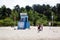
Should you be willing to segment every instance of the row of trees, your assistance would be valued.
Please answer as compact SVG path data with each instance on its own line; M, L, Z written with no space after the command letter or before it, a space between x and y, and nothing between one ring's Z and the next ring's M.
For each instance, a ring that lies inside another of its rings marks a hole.
M53 6L42 4L44 5L34 4L31 8L28 4L25 8L23 7L19 7L19 5L17 5L13 8L15 9L6 8L6 6L4 4L0 9L0 25L4 24L4 22L7 26L8 24L9 23L10 23L9 26L10 24L13 25L15 23L17 25L16 21L17 23L19 19L20 21L20 13L27 13L29 17L28 20L29 18L30 24L35 26L35 25L43 23L44 25L48 25L49 20L51 23L52 17L51 19L52 14L54 16L53 21L54 19L54 25L60 25L60 4L56 4L58 5L51 7ZM6 22L8 21L8 23ZM2 22L2 20L3 20L3 21ZM14 23L14 21L15 21L15 22Z

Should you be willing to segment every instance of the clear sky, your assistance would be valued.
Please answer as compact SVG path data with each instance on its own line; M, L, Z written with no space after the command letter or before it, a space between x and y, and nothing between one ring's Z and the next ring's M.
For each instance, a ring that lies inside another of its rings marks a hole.
M14 6L18 4L20 7L25 7L27 5L32 6L34 4L41 4L39 5L46 4L50 4L48 5L53 6L57 4L58 3L60 3L60 0L0 0L0 8L3 4L4 5L7 7L12 8L10 9L14 8Z

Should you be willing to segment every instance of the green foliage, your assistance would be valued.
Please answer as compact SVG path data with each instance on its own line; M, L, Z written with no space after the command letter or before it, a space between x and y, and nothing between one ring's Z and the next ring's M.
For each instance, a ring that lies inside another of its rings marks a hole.
M60 21L54 21L53 26L60 26Z
M6 17L10 17L11 11L11 9L10 8L6 8L6 6L4 4L0 9L0 19L5 19Z
M32 21L34 26L36 25L36 21L40 18L39 17L38 15L39 15L36 11L32 10L31 9L28 13L29 19L29 21Z
M12 11L10 16L13 20L17 20L18 16L19 18L19 13L18 15L17 11Z
M47 24L48 22L48 21L41 18L40 19L36 21L36 25L41 24L45 25L49 25Z
M40 24L48 25L48 22L51 21L52 21L52 17L51 17L53 14L53 21L54 21L53 25L59 25L60 27L60 4L55 5L57 6L52 7L49 5L42 4L44 5L42 5L36 4L31 7L29 5L24 8L25 7L21 7L20 9L19 5L17 5L13 8L15 9L6 8L6 6L4 4L0 9L0 26L11 26L9 25L13 26L11 25L17 25L18 19L20 20L20 13L27 13L28 15L28 20L30 21L30 25L35 25L33 26Z
M57 22L57 25L60 26L60 22Z
M34 25L32 21L30 21L30 25L33 26Z
M12 19L8 18L7 18L3 20L4 24L4 26L8 26L11 25L12 21L13 23ZM12 23L12 25L13 25L13 24Z
M0 20L0 26L13 26L17 24L18 23L14 22L11 18L5 18L4 20Z
M27 12L25 8L21 7L21 11L20 9L21 13L26 13Z
M3 20L0 20L0 26L3 26L3 22L4 24Z

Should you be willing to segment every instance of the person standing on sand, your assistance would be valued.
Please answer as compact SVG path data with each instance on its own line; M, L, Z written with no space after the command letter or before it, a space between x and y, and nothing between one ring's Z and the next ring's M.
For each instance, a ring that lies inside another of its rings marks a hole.
M38 32L43 30L43 25L39 24L38 27Z

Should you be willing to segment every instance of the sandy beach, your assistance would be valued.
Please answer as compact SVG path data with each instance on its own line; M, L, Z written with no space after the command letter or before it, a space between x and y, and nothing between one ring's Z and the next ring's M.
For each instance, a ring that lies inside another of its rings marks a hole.
M40 31L38 34L37 27L32 27L32 25L30 29L22 30L15 30L13 29L17 27L0 27L0 40L60 40L60 27L43 27L43 31Z

